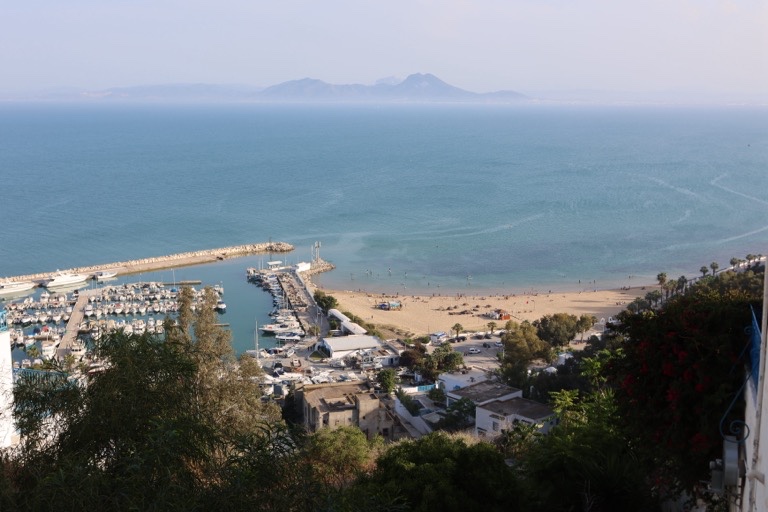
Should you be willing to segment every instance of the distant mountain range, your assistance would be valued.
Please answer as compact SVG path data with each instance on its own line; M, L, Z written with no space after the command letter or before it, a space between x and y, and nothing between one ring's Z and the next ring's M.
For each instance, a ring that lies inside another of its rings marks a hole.
M57 99L74 98L95 100L154 101L236 101L259 102L376 102L429 102L508 103L529 100L528 96L512 91L501 91L490 93L475 93L455 87L430 74L416 73L399 82L389 79L381 80L374 85L350 84L331 84L320 80L307 78L285 82L265 88L246 86L195 84L177 84L113 88L97 91L69 91L65 94L59 91L54 94Z
M518 101L528 99L525 95L512 91L502 91L484 94L467 91L448 84L432 74L419 74L409 75L404 81L397 83L380 82L373 86L357 84L341 85L330 84L319 80L307 78L283 83L266 88L259 94L261 98L285 101L301 100L324 101L384 101L407 102L491 102Z

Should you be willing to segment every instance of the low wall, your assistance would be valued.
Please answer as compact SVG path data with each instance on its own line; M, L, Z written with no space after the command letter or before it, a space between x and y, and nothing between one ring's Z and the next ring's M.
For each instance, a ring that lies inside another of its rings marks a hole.
M268 242L181 253L163 256L73 268L65 271L80 274L91 274L101 271L114 271L120 274L129 274L204 263L262 253L283 253L292 251L294 246L284 242ZM52 278L56 272L44 272L7 278L8 281L38 281Z
M416 416L412 416L399 399L395 398L395 411L399 416L412 425L418 431L423 435L427 435L433 431L422 418Z

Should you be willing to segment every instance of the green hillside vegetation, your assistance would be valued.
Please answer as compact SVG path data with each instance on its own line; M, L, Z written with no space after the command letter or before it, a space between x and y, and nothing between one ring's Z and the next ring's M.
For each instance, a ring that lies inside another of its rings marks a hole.
M659 510L662 501L709 479L708 461L716 457L721 446L721 418L740 419L741 409L727 410L744 381L751 307L761 309L763 271L755 268L739 273L727 271L708 275L645 305L623 312L601 340L593 338L584 351L552 375L527 373L530 361L551 358L553 346L562 345L563 336L583 332L584 319L554 316L537 323L507 323L500 376L540 400L552 404L560 422L546 437L521 424L489 443L466 435L437 432L419 439L389 444L370 440L352 426L310 434L284 419L274 403L261 401L258 383L261 370L249 359L235 360L226 332L215 325L213 291L206 296L211 305L192 311L184 294L178 327L167 321L165 339L116 333L99 342L94 352L103 365L78 381L63 369L24 373L16 384L14 414L24 443L3 455L0 475L0 510L111 510L418 511L529 510L568 511ZM417 347L407 355L425 372L455 362L448 347L429 359Z

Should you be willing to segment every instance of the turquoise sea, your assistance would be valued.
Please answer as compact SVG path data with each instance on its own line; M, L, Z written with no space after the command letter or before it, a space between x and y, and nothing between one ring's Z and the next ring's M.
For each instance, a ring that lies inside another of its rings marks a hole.
M657 272L694 277L701 266L716 261L724 268L731 257L768 251L768 108L738 106L713 108L535 105L520 106L372 105L262 105L0 104L0 277L269 240L289 241L297 250L281 258L291 263L310 260L312 243L321 242L321 256L338 267L317 279L324 287L405 293L516 292L532 289L602 288L654 281ZM269 312L269 296L244 281L245 268L268 258L254 257L141 277L165 280L195 279L224 284L236 348L242 350L253 344L253 324Z

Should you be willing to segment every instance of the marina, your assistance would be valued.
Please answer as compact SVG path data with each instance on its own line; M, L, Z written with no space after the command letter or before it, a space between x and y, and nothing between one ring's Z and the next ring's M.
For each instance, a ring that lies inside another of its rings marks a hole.
M69 354L74 355L77 363L87 352L87 347L104 334L121 329L127 334L142 334L146 332L159 335L164 333L163 324L168 317L173 320L178 309L178 288L165 288L162 283L146 282L133 283L54 294L43 291L36 301L30 297L20 301L6 303L7 321L12 330L11 343L28 353L31 347L37 347L33 354L41 356L43 361L57 357L61 362ZM192 308L196 309L202 300L203 290L193 289L194 296ZM221 296L224 288L215 284L211 288Z
M172 279L151 272L147 274L159 280L128 282L129 276L91 274L83 281L78 278L67 278L68 286L33 287L21 294L0 298L0 303L7 312L12 335L13 357L17 368L34 366L54 357L62 361L70 354L78 361L87 355L87 348L103 334L120 329L127 333L163 335L166 318L173 321L178 310L177 295L182 286L191 286L196 297L193 309L197 307L205 286L212 288L219 296L214 308L220 316L231 310L239 311L244 304L254 299L261 305L259 313L283 328L272 329L264 341L265 349L300 343L310 327L322 324L312 299L294 266L286 265L264 273L265 281L274 285L269 294L255 291L252 278L256 271L249 267L244 280L241 269L237 281L227 281L232 288L240 289L236 303L232 307L224 301L224 286L221 280L214 284L213 276L223 272L226 278L227 269L244 260L218 261L207 265L174 267ZM329 264L318 260L314 265L304 264L303 270L316 272L334 268ZM235 353L244 353L243 342L232 334ZM197 280L185 274L190 271L202 273L206 278ZM231 329L233 324L228 320L217 325ZM229 316L237 327L239 318ZM70 270L58 275L75 274ZM182 278L176 279L177 272Z

